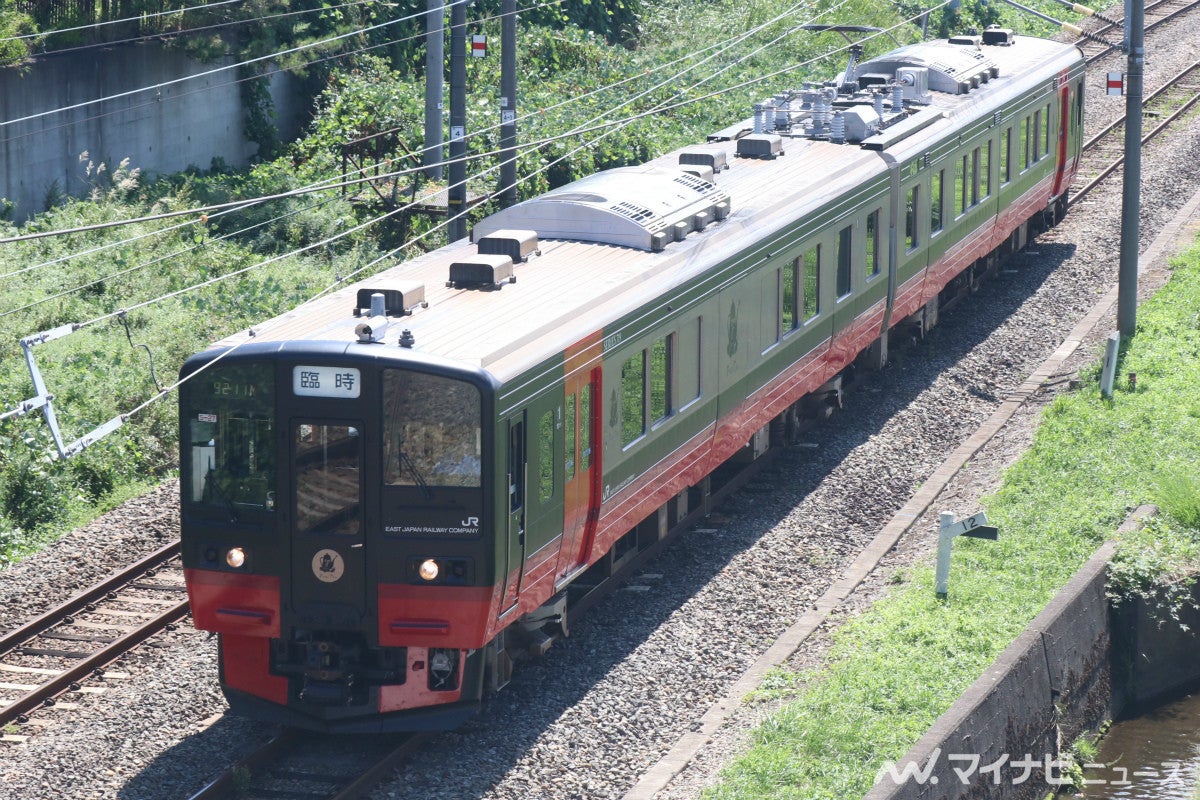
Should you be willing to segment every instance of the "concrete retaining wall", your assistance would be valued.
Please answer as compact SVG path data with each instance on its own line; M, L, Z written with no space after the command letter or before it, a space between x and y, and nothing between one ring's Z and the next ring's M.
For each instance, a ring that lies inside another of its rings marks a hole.
M42 210L50 190L81 197L91 189L78 156L86 151L94 162L106 162L111 169L126 157L147 175L175 172L193 166L208 170L215 156L232 166L244 166L256 152L256 145L245 140L237 69L230 69L145 92L20 122L16 120L208 71L232 62L232 58L203 65L157 43L127 45L38 58L27 70L0 69L0 123L8 122L0 128L0 196L14 202L14 219L21 221ZM283 72L272 77L272 90L281 138L285 141L295 136L300 109L295 101L295 80Z
M1025 630L890 771L884 771L866 800L1020 800L1044 798L1055 786L1067 784L1060 752L1081 735L1124 713L1131 713L1200 682L1200 583L1191 587L1193 607L1183 607L1179 621L1164 619L1159 604L1135 601L1112 613L1106 595L1106 571L1116 545L1110 542L1099 550ZM1136 526L1155 509L1143 506L1121 528Z
M944 798L1042 798L1047 792L1047 761L1051 781L1060 779L1057 761L1060 747L1110 716L1109 619L1105 590L1106 567L1115 546L1110 543L1101 548L1014 642L899 762L892 774L883 776L867 796L871 800L940 800Z

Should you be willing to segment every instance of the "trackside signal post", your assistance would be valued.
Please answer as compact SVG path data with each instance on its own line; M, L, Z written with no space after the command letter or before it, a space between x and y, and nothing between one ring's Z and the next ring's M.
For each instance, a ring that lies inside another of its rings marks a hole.
M939 599L945 599L948 594L948 588L952 540L959 535L990 540L994 541L998 539L998 528L988 525L985 513L981 512L957 522L953 513L941 512L939 520L939 531L935 590Z

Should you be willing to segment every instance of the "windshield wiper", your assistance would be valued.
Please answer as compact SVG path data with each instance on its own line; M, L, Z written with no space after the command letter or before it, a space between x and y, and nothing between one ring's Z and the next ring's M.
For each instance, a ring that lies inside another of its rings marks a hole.
M433 495L425 479L411 458L401 449L399 452L399 459L402 467L401 474L403 473L403 468L407 468L411 474L417 486L421 489L422 493L426 500L433 500Z

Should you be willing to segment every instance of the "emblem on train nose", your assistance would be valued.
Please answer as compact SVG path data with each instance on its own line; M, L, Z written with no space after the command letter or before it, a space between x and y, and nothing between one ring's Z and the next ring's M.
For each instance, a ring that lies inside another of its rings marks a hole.
M312 570L315 576L322 582L331 583L340 579L345 572L345 564L343 558L337 551L326 548L317 552L312 559Z

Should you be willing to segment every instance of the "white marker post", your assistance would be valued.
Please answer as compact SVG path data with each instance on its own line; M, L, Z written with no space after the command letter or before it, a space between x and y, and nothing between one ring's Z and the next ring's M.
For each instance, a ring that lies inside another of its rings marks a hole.
M935 589L938 598L945 599L948 594L948 585L951 557L951 548L953 539L960 535L996 541L998 537L998 528L988 525L985 513L981 512L956 522L954 513L942 512L939 518L939 531Z

